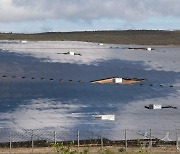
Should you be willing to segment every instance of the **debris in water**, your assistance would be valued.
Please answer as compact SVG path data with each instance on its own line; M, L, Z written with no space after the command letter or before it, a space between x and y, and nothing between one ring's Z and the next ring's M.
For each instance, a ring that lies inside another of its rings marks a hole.
M176 109L178 108L173 106L167 105L169 106L163 106L160 104L150 104L147 106L145 106L145 108L150 109L158 109L169 108Z
M123 84L133 84L139 82L141 82L147 80L147 79L132 78L126 78L114 77L110 77L112 78L107 78L96 80L91 81L91 83L108 83Z
M145 47L130 47L126 48L122 48L124 49L135 50L148 50L146 51L156 50L151 48L152 47L143 48Z
M93 115L94 117L94 119L104 120L108 120L113 121L115 120L115 115Z
M71 52L61 53L56 53L59 54L70 55L74 55L77 56L75 55L79 56L83 56L79 53L77 53L70 51Z

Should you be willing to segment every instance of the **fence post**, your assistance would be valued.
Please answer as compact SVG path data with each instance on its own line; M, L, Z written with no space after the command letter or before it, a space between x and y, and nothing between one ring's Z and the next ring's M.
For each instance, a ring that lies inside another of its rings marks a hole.
M9 149L10 147L10 152L11 154L12 145L11 132L10 133L10 142L9 147L10 145Z
M32 152L33 154L34 144L34 131L32 130L31 138L32 140Z
M91 134L92 132L92 141L94 139L94 135L92 131Z
M125 128L125 150L127 153L127 130Z
M56 140L56 131L54 131L54 143L55 145L57 141Z
M150 128L150 139L149 146L151 152L152 144L152 130Z
M103 152L103 138L101 134L101 149Z
M176 134L176 151L180 150L179 149L179 137L178 139L179 135L178 133L179 131L177 129Z
M78 148L79 150L80 142L80 136L79 129L77 133L79 134L77 134L78 144Z

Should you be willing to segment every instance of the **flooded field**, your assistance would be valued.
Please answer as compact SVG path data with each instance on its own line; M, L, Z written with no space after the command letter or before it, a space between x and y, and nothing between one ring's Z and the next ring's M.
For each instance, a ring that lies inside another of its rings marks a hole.
M61 42L56 41L52 42L31 42L9 41L0 41L0 131L8 132L6 131L20 132L33 129L43 129L68 131L72 130L101 131L105 130L107 138L112 139L121 139L122 135L118 134L119 130L129 129L136 130L175 130L180 128L180 54L180 47L158 46L152 46L152 50L146 50L147 46L129 45L118 45L63 41ZM91 81L112 77L127 78L136 78L145 79L144 81L133 84L111 84L91 83ZM114 115L116 120L107 120L95 119L95 115ZM158 104L165 107L169 106L177 108L165 108L153 110L144 107L151 104ZM162 138L164 133L156 136Z

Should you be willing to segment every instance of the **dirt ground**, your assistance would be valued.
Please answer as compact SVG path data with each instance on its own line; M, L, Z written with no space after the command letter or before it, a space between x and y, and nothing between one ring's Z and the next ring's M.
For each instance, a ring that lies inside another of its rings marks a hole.
M85 150L88 150L88 153L91 154L97 154L101 153L106 154L114 154L118 153L125 154L132 154L136 153L143 154L176 154L180 154L180 148L177 152L176 147L171 146L169 147L158 147L150 149L148 148L128 148L126 153L124 147L113 146L109 146L107 147L103 147L103 149L100 148L102 147L80 147L79 150L79 152L81 152ZM40 148L33 148L35 149L29 148L12 148L11 150L6 148L0 148L0 154L9 154L7 153L16 154L24 154L35 153L42 154L40 153L47 154L52 154L57 153L55 149L56 148L50 147L44 147ZM77 150L78 150L77 148L73 148Z

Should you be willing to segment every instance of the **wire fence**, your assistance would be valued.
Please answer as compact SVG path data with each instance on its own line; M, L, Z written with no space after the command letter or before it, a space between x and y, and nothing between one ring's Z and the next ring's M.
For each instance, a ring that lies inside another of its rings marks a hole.
M33 149L41 147L52 147L52 144L63 143L63 145L68 145L72 143L74 147L78 148L83 147L99 147L102 149L108 146L112 146L119 147L125 151L127 151L133 148L142 148L148 150L153 150L154 148L158 148L165 147L167 152L169 147L171 147L170 151L174 150L175 151L179 151L180 131L178 130L134 130L128 129L115 131L111 130L102 130L92 131L78 130L72 131L69 130L65 131L49 129L24 130L19 131L19 132L11 130L6 130L0 130L0 148L2 153L3 149L12 151L18 148L28 148L33 151Z

